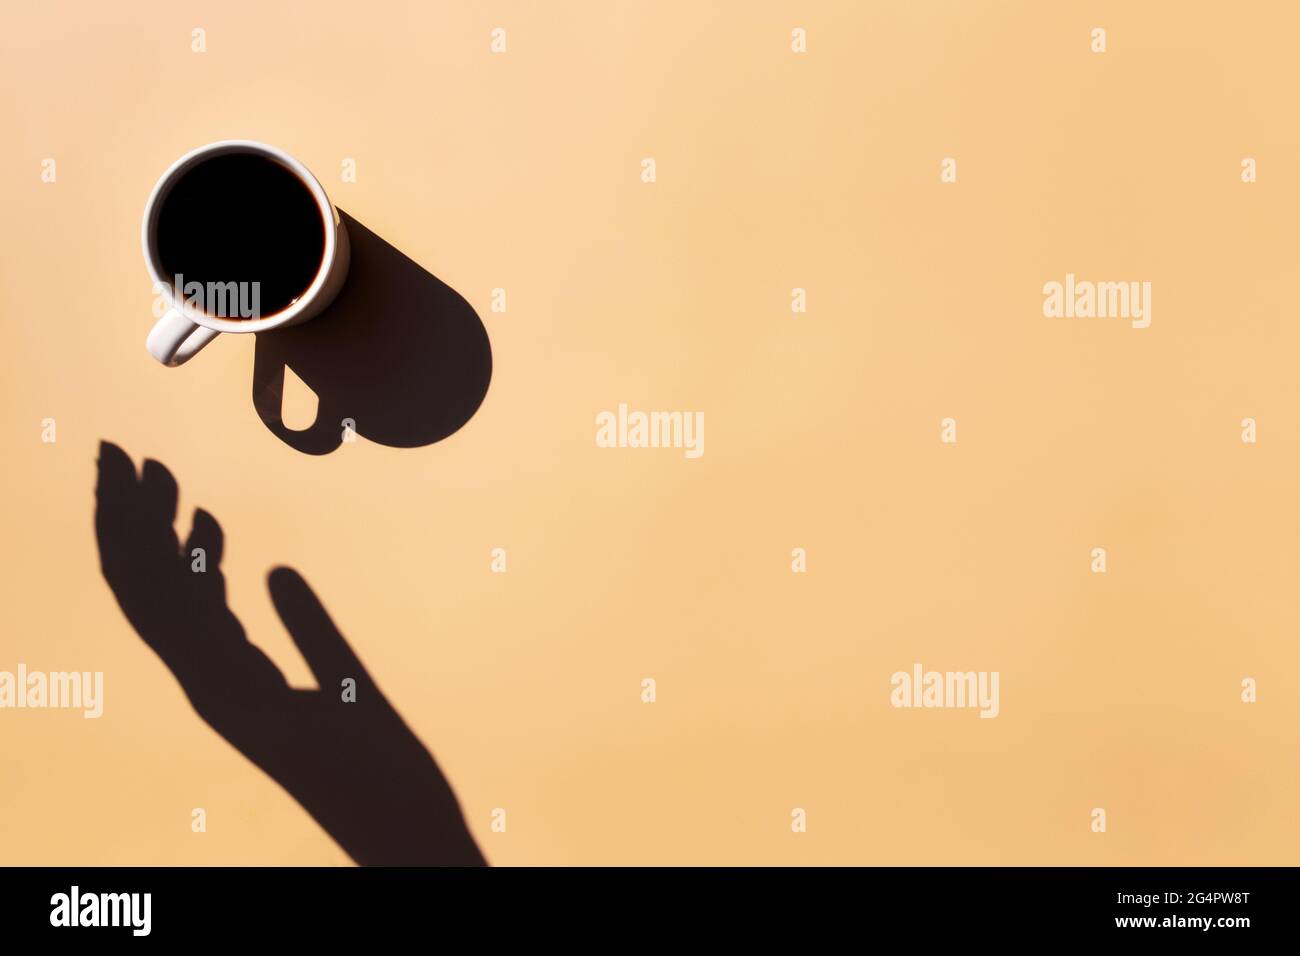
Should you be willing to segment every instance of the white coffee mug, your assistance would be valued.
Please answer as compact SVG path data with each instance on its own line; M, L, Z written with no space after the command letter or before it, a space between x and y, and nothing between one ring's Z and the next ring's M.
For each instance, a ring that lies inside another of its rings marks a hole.
M154 358L168 367L179 366L195 355L220 333L254 333L302 323L322 312L339 292L345 280L350 257L347 232L320 183L302 163L279 149L252 140L226 140L202 146L181 157L160 177L147 202L142 225L142 243L146 262L159 294L164 296L169 307L147 336L146 347ZM280 164L300 179L314 197L324 222L325 247L317 273L304 294L282 310L268 316L245 320L215 317L186 303L184 296L178 297L161 265L157 241L157 228L161 203L175 183L190 169L212 157L234 153L257 154Z

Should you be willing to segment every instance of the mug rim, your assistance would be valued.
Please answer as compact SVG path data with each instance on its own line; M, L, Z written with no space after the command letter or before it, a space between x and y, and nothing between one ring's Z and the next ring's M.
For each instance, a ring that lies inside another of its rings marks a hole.
M336 220L333 208L321 184L305 165L284 151L260 141L231 139L212 142L191 150L174 161L155 183L145 207L141 236L144 255L149 272L156 284L164 287L167 300L171 307L196 324L221 332L244 333L263 331L288 324L313 304L327 280L337 254ZM256 319L231 319L219 317L189 307L174 297L174 282L164 278L153 241L159 214L159 204L171 186L189 169L214 156L239 153L262 155L283 166L296 176L311 193L322 217L325 245L320 264L311 283L295 302L271 315Z

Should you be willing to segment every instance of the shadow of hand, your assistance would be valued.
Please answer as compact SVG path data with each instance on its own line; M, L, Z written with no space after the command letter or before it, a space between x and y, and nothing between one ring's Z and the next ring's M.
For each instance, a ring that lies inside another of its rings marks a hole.
M274 606L319 684L319 690L291 688L275 664L251 642L227 605L220 565L223 543L222 529L209 513L196 509L190 535L182 550L174 528L179 490L168 469L148 459L139 478L129 456L114 444L100 444L95 525L103 573L128 621L175 675L201 718L290 793L359 865L484 865L485 861L467 829L457 801L435 761L380 692L305 581L293 569L276 568L267 580ZM355 680L355 702L344 701L344 680ZM203 549L206 571L194 571L194 549Z

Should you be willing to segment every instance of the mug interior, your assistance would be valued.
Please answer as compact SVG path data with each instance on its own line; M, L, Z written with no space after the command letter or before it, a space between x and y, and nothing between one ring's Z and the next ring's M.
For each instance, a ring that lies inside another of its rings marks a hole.
M324 284L335 256L336 244L334 211L320 184L305 166L286 154L267 145L250 141L224 141L199 148L180 158L158 181L147 205L143 231L146 258L153 280L165 287L172 306L196 323L221 331L254 332L284 324L304 310L313 300ZM192 308L173 294L175 277L162 267L157 228L162 205L175 186L196 168L217 157L236 154L254 155L273 162L293 175L312 196L321 218L324 240L321 260L309 285L293 302L272 314L254 319L230 319Z

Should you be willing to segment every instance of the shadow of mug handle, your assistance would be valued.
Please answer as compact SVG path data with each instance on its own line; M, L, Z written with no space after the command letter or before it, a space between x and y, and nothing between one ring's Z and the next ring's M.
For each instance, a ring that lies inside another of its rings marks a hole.
M255 349L254 364L254 406L259 417L271 432L295 449L309 454L322 455L332 452L342 444L343 425L341 419L335 424L333 414L326 408L326 397L319 397L315 421L305 429L291 429L283 421L283 399L286 364L281 356L272 354L272 349Z

